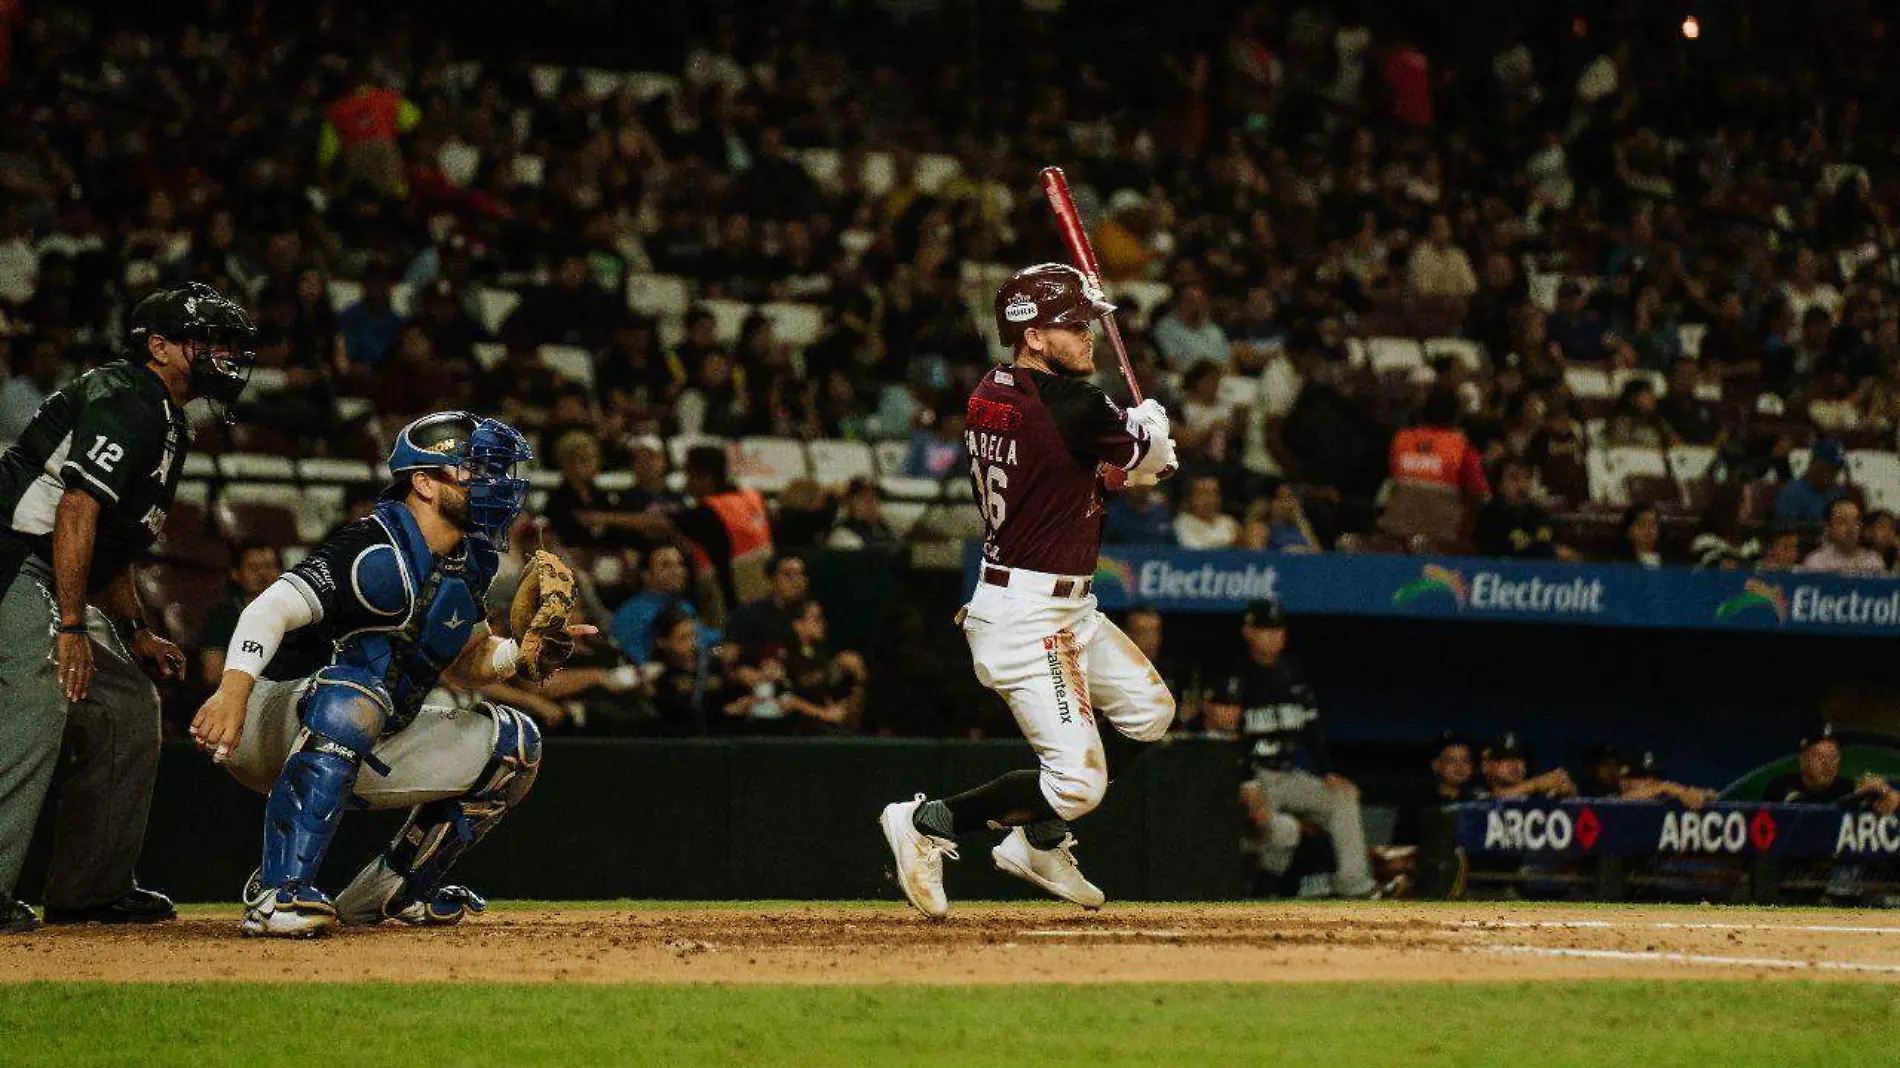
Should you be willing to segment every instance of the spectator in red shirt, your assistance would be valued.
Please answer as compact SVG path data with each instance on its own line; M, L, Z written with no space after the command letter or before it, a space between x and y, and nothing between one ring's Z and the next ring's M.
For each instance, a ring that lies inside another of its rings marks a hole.
M1489 496L1491 491L1483 471L1480 453L1457 426L1458 401L1456 395L1447 390L1437 390L1426 400L1418 425L1402 430L1393 438L1390 454L1390 476L1397 481L1435 484L1461 490L1468 499L1480 500Z
M1408 39L1402 37L1387 54L1385 60L1385 75L1391 97L1393 117L1401 123L1414 128L1429 128L1433 123L1433 111L1430 87L1430 62L1422 51Z

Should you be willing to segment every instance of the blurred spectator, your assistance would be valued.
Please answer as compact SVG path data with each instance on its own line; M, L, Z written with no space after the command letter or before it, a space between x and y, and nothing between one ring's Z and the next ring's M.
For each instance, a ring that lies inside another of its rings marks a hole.
M1174 519L1175 542L1183 549L1231 549L1238 543L1241 532L1239 522L1221 510L1220 478L1212 475L1198 475L1189 480L1180 513Z
M1338 865L1333 886L1340 897L1373 897L1378 890L1371 877L1357 786L1332 770L1315 697L1291 657L1286 655L1287 620L1278 602L1264 600L1251 603L1243 617L1241 631L1249 659L1238 674L1216 686L1207 710L1210 728L1219 729L1215 704L1237 697L1243 710L1240 732L1249 746L1253 784L1272 811L1315 821L1332 837Z
M1888 571L1884 558L1874 550L1863 547L1861 543L1862 525L1860 505L1851 498L1839 498L1827 504L1821 544L1802 561L1800 570L1867 577L1886 575Z
M400 425L425 412L460 406L462 391L450 369L437 359L428 334L420 323L408 322L398 326L392 351L376 370L369 392L376 409Z
M667 465L666 444L658 438L649 436L635 439L631 444L631 466L634 484L622 500L627 509L667 516L684 508L685 504L682 494L666 485Z
M1252 502L1248 509L1241 537L1241 547L1254 550L1297 552L1319 552L1324 548L1307 519L1298 497L1289 483L1283 482L1275 485L1269 498Z
M728 600L736 603L752 597L767 588L766 566L774 554L769 510L763 497L755 490L738 486L729 478L726 448L719 446L704 445L691 447L686 458L687 493L695 503L672 517L676 528L694 543L697 560L713 569Z
M1634 353L1623 340L1611 332L1596 311L1585 306L1582 288L1576 282L1567 280L1559 285L1556 309L1546 319L1544 333L1559 349L1565 361L1578 364L1599 365L1615 362L1619 366L1630 366L1634 361Z
M1432 216L1428 238L1415 246L1408 267L1410 286L1418 296L1430 298L1442 298L1458 302L1461 319L1463 303L1478 291L1478 283L1470 261L1464 250L1454 244L1450 219L1440 214Z
M327 106L318 147L318 165L328 167L333 161L340 166L338 192L346 192L359 183L384 199L400 199L407 195L401 151L397 144L397 135L413 130L422 119L419 107L394 90L378 84L367 62L359 62L350 74L351 90Z
M1715 483L1700 520L1698 532L1690 545L1696 568L1704 569L1732 569L1748 565L1761 555L1762 547L1759 541L1747 536L1743 528L1755 509L1756 486L1753 482L1732 475Z
M1168 365L1181 372L1202 362L1224 367L1229 357L1228 339L1224 330L1211 318L1211 304L1205 285L1189 282L1176 292L1174 306L1153 325L1151 332L1155 344Z
M1619 541L1610 558L1611 562L1632 563L1650 569L1663 567L1665 560L1659 548L1661 533L1660 515L1655 506L1647 502L1636 502L1624 510L1619 526Z
M1691 810L1699 810L1718 798L1718 791L1667 781L1660 763L1653 752L1645 751L1633 766L1626 765L1619 755L1616 762L1617 792L1612 795L1627 800L1671 800Z
M1657 404L1656 410L1676 443L1696 445L1711 445L1719 443L1723 433L1720 421L1710 406L1697 399L1696 391L1701 382L1701 372L1696 360L1685 357L1676 360L1671 368L1668 394Z
M1880 557L1882 569L1890 573L1895 569L1896 556L1900 556L1900 531L1896 530L1895 518L1890 512L1875 510L1867 513L1862 524L1862 546Z
M1542 425L1532 435L1524 457L1537 477L1553 496L1572 505L1579 505L1590 499L1588 468L1585 459L1586 449L1582 431L1572 414L1566 398L1559 394L1550 400Z
M359 371L374 372L391 351L405 318L393 308L392 299L395 280L389 268L379 263L368 268L364 274L361 299L338 312L337 325L349 364Z
M1127 610L1120 624L1124 634L1155 668L1176 698L1179 711L1176 719L1182 728L1190 727L1199 714L1198 693L1194 692L1198 669L1167 653L1165 639L1164 618L1158 610L1146 605L1137 605Z
M788 553L775 555L768 564L766 576L770 584L768 595L739 605L733 612L728 630L728 637L749 655L756 655L764 646L791 647L796 639L792 629L792 611L808 598L809 586L804 559Z
M593 277L585 253L575 250L561 255L549 282L526 293L504 326L526 331L544 344L565 344L593 350L606 348L613 340L615 331L627 314L625 305L608 294Z
M881 510L881 500L876 485L868 478L858 477L852 479L844 489L842 515L827 537L825 546L835 549L889 548L901 545L902 541L884 519Z
M1802 561L1800 530L1772 527L1765 532L1766 543L1756 563L1756 570L1762 572L1787 572L1796 570Z
M868 673L862 656L852 651L831 652L828 641L828 627L823 608L816 600L808 599L794 610L792 625L795 642L791 648L787 669L793 699L792 710L844 731L854 730L862 718Z
M1175 541L1174 520L1166 498L1154 486L1128 487L1112 497L1107 508L1104 542L1112 544L1172 545Z
M672 544L661 544L647 553L641 574L640 590L617 608L612 616L611 634L614 644L636 664L650 660L654 642L653 622L670 609L676 609L697 622L698 614L688 597L688 573L683 550ZM717 631L702 637L708 645L717 641Z
M1531 478L1528 463L1508 458L1500 468L1497 493L1479 510L1474 529L1474 545L1479 553L1487 556L1544 559L1559 557L1575 559L1574 552L1556 542L1553 527L1547 513L1530 498Z
M1221 397L1222 367L1210 361L1194 364L1183 376L1180 414L1173 431L1182 455L1189 463L1202 462L1218 465L1227 460L1229 441L1235 429L1234 406Z
M1401 430L1393 439L1390 451L1390 475L1394 480L1446 487L1460 492L1468 499L1478 501L1488 497L1491 491L1483 472L1480 454L1459 427L1459 399L1449 390L1435 390L1426 400L1416 425Z
M912 432L903 470L908 477L938 480L961 476L969 469L969 457L964 438L966 412L963 402L947 394L939 403L927 428L920 428Z
M624 546L632 539L661 539L672 531L672 523L660 512L634 509L627 493L599 488L597 481L602 467L599 441L585 429L565 432L557 441L552 456L560 468L561 482L548 496L541 513L564 545L585 549L612 549Z
M72 376L72 367L61 355L58 345L50 339L25 337L21 338L0 338L0 343L7 355L7 377L0 389L0 440L16 442L47 396L65 384Z
M1658 400L1653 383L1640 377L1627 382L1620 394L1606 428L1606 442L1612 447L1634 447L1658 449L1678 443L1675 432L1658 411Z
M1845 465L1845 450L1838 441L1828 438L1816 439L1810 451L1810 462L1801 477L1781 487L1775 502L1775 518L1784 521L1819 524L1825 517L1830 504L1846 495L1846 488L1838 483L1839 473Z
M275 547L251 540L232 546L231 563L224 586L217 600L211 606L198 636L199 654L199 680L204 686L216 688L222 679L227 649L243 609L273 583L284 571L282 555Z
M1483 747L1481 769L1484 781L1485 796L1498 798L1541 796L1560 798L1575 796L1577 790L1567 771L1561 766L1534 777L1528 776L1528 754L1514 733L1507 732L1501 739Z
M708 726L707 703L718 682L709 673L709 652L700 640L700 629L690 614L676 605L660 612L652 621L654 670L647 671L648 684L655 713L655 732L667 735L703 734Z

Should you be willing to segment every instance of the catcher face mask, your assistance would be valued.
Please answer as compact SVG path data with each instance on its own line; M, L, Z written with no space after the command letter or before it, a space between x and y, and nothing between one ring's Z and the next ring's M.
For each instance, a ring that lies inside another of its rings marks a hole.
M471 531L487 540L501 551L507 550L509 530L524 505L529 487L529 481L515 476L515 465L532 458L533 452L523 436L510 426L493 419L483 419L470 435L460 466L468 475L467 486Z

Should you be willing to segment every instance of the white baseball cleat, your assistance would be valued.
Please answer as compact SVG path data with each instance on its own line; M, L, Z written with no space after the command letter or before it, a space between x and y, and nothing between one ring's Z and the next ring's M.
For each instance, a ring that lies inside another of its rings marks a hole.
M1072 834L1066 834L1061 842L1052 849L1042 850L1030 846L1023 829L1017 826L992 852L993 862L998 869L1028 881L1055 896L1091 910L1099 909L1105 903L1105 894L1082 874L1072 850L1077 841Z
M320 936L338 925L336 908L321 891L291 882L280 888L262 887L255 874L246 888L245 909L240 932L246 936L309 938Z
M898 884L912 905L930 919L943 919L950 907L943 886L943 858L959 859L955 842L917 831L912 816L926 798L921 792L910 802L893 803L884 807L879 822L893 855Z

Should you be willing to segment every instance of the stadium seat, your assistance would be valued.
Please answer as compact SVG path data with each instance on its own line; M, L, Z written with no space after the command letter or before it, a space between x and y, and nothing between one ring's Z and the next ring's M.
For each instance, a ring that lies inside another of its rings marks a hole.
M840 184L839 180L841 159L838 151L826 148L804 149L798 153L799 162L808 175L820 186L829 190L836 190Z
M1219 402L1233 406L1254 409L1260 406L1262 399L1262 383L1258 376L1227 374L1221 378L1218 394Z
M729 345L737 342L746 319L752 314L752 306L742 301L724 300L704 300L698 306L710 312L715 318L717 337L720 343Z
M366 484L375 480L374 472L370 464L359 461L327 458L315 458L298 461L296 475L306 483L357 483Z
M728 447L729 443L723 438L705 435L693 435L681 434L668 439L667 444L669 457L672 466L676 471L683 469L688 453L692 448L704 445Z
M1668 495L1680 498L1679 492L1675 491L1663 451L1653 448L1625 446L1602 448L1592 446L1588 455L1593 499L1600 503L1619 508L1630 504L1634 496L1647 497L1657 492L1661 486L1671 487Z
M215 456L195 450L188 453L180 477L201 479L218 477L218 470Z
M1410 338L1394 337L1374 337L1366 340L1367 357L1373 370L1380 375L1408 375L1413 371L1425 366L1423 352L1418 343Z
M1612 399L1618 397L1631 381L1639 379L1647 380L1658 397L1666 395L1668 386L1666 377L1659 372L1641 369L1620 369L1611 373L1609 377L1610 395Z
M589 95L598 100L617 93L628 77L624 72L597 68L580 68L579 73L586 91Z
M555 96L566 75L566 68L558 65L546 64L534 64L530 71L532 86L536 96L542 99L550 99Z
M136 582L143 604L157 607L168 638L183 645L191 646L197 643L211 606L220 595L225 579L225 569L160 562L140 567L136 570Z
M1789 453L1787 458L1792 476L1797 479L1803 476L1811 459L1811 453L1806 448L1798 448Z
M680 81L678 76L661 72L645 71L637 71L626 74L623 88L631 93L637 101L643 104L651 101L658 97L679 91Z
M818 440L810 442L807 446L814 479L823 484L828 485L844 483L853 478L874 478L876 474L874 457L870 447L861 441Z
M1369 358L1365 341L1358 337L1348 337L1345 342L1348 357L1347 362L1349 368L1366 368L1369 364Z
M1472 372L1482 372L1484 364L1482 347L1475 341L1461 338L1445 337L1434 337L1424 341L1422 347L1426 362L1430 364L1440 356L1451 356L1457 358Z
M531 488L544 491L551 491L559 487L562 481L562 476L559 470L540 467L520 468L518 475L528 480Z
M510 164L514 179L522 186L538 189L543 185L545 177L545 160L538 155L521 154L514 156Z
M1683 354L1692 359L1700 359L1702 344L1708 329L1707 324L1699 323L1686 323L1678 326L1678 341Z
M864 191L873 196L881 196L889 191L894 183L894 168L890 152L866 152L863 157L863 168L859 176Z
M692 288L688 280L678 277L660 274L633 274L628 277L626 285L628 307L641 314L664 318L676 318L684 316L691 304Z
M256 540L278 547L300 544L300 537L295 510L295 498L282 487L233 482L225 487L213 509L213 515L220 533L230 541Z
M931 505L912 529L911 536L918 539L959 541L983 537L985 532L984 522L978 506L973 503Z
M771 322L777 340L796 349L802 350L816 342L822 334L824 323L824 309L818 305L792 302L770 302L758 306L757 311Z
M763 491L776 493L793 479L809 477L810 472L803 444L794 439L767 437L747 437L740 440L732 472L735 482Z
M1171 287L1165 283L1138 280L1112 282L1108 284L1108 300L1131 312L1130 317L1137 328L1145 328L1149 323L1154 309L1169 299L1172 293Z
M290 458L280 456L233 452L224 454L218 458L219 472L227 478L237 480L278 480L286 482L294 480L296 476L295 464Z
M564 379L584 386L591 392L596 382L592 357L585 349L573 346L548 344L537 347L537 356L542 365Z
M913 501L885 501L880 508L885 521L900 538L906 538L930 506L924 503Z
M491 370L502 362L506 358L507 350L506 346L499 343L479 342L471 345L471 353L483 370Z
M437 162L445 179L455 187L467 187L473 179L479 167L482 153L476 147L458 139L445 142L437 154Z
M1713 446L1691 445L1680 445L1669 448L1667 456L1669 468L1678 480L1684 482L1707 479L1717 451Z
M326 286L326 292L333 309L340 312L358 302L362 295L362 287L360 283L346 279L331 279Z
M1578 366L1572 366L1564 370L1565 386L1571 396L1581 401L1607 401L1613 398L1609 374L1601 368Z
M476 287L475 294L479 318L485 331L492 336L497 336L508 317L520 303L520 294L512 290L490 287Z
M1890 451L1854 450L1847 455L1847 468L1851 481L1862 489L1868 508L1893 512L1900 511L1900 456Z
M299 539L304 544L316 544L344 518L345 487L338 485L305 486L297 495L294 513Z
M604 471L595 479L595 484L599 489L609 492L623 493L633 489L635 485L634 477L631 471Z
M167 513L165 522L151 552L158 558L222 572L229 566L228 546L212 529L205 507L177 499Z
M884 476L878 479L878 484L881 494L888 499L915 501L934 501L943 496L943 485L936 480L901 476Z
M961 163L956 157L944 154L929 153L918 156L916 175L917 186L925 193L935 194L947 183L959 177L961 173Z
M905 462L909 453L909 443L905 440L876 441L872 446L878 474L889 477L904 475Z

